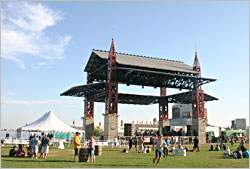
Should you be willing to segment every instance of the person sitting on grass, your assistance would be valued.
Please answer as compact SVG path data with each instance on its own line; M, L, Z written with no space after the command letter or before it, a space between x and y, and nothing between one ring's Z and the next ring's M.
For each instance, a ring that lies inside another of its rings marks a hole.
M147 148L146 153L150 153L151 151L150 147L148 145Z
M142 153L146 153L147 148L145 144L144 147L144 148Z
M247 150L243 152L243 158L249 158L249 150L248 152Z
M236 152L235 150L233 153L235 159L242 159L243 157L242 152L238 147Z
M214 148L212 144L209 150L210 151L214 151Z
M174 145L172 145L170 153L171 151L172 153L175 149Z
M220 148L218 144L216 144L215 151L220 151Z
M123 149L122 153L123 152L124 153L128 153L128 150L127 149Z
M15 156L17 152L15 144L13 147L9 152L9 156L11 157Z
M19 157L24 157L25 155L25 153L23 149L22 150L22 146L23 145L19 144L19 149L17 151L16 156Z
M182 145L177 146L179 147L179 150L183 150L183 149Z
M223 144L222 145L223 150L226 150L226 146L227 145Z
M226 146L226 149L225 156L230 156L230 151L229 146Z
M241 143L239 147L239 149L243 152L247 150L246 146L245 148L245 143Z

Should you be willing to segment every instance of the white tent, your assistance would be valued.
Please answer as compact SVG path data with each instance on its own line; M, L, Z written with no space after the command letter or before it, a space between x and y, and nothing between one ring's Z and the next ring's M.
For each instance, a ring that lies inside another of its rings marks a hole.
M83 131L75 129L67 125L63 122L57 117L55 115L52 111L50 111L46 113L41 117L35 121L29 124L19 128L16 130L27 131L38 131L51 132L49 131L58 132L63 132L67 133L78 132L83 132Z
M219 127L215 126L207 126L206 128L206 132L214 132L214 136L217 137L219 137L220 134L218 133L220 132Z

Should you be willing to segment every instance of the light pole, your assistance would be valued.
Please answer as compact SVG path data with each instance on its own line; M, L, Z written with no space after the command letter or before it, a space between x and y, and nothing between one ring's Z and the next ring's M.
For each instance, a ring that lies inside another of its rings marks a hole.
M85 114L86 110L86 99L82 100L84 101L84 116L80 118L83 120L83 127L82 125L83 133L83 141L85 144L86 135L85 131L86 127L86 112Z

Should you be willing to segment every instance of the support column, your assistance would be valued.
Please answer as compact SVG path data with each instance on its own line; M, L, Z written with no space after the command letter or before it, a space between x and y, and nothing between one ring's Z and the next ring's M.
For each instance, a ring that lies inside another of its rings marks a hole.
M105 108L104 127L104 140L109 140L115 138L113 137L118 137L118 84L116 78L116 54L113 39L112 40L109 56L108 63L107 81L106 83L105 102Z
M205 117L204 100L204 93L199 84L199 82L197 82L194 84L194 88L192 91L192 126L191 130L192 132L192 136L197 136L199 140L199 142L203 144L206 143L206 121ZM201 76L200 65L198 59L197 52L195 52L195 58L194 62L193 69L194 70L198 72L197 77L199 77Z
M159 106L159 124L158 126L159 130L159 134L164 134L170 130L170 126L168 118L168 103L167 99L160 99ZM166 87L161 87L160 90L160 96L166 96Z
M91 136L94 135L94 97L87 97L89 96L85 97L85 120L84 118L85 122L85 135L87 139L90 139ZM89 74L88 72L87 77L87 84L89 84L93 83L93 79L92 78Z

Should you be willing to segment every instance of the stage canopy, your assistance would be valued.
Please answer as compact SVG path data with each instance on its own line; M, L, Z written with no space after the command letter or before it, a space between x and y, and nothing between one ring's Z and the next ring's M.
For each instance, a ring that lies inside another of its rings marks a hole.
M157 104L161 101L167 101L168 103L172 103L191 104L192 102L192 91L186 91L188 92L184 92L167 96L162 96L142 95L135 94L119 93L118 96L118 103L127 104L135 104L144 105ZM61 96L66 96L83 97L87 96L88 97L93 97L96 103L97 102L105 102L105 90L106 90L104 82L100 82L98 83L89 84L85 85L75 86L62 93ZM205 102L210 101L217 100L219 99L215 97L208 94L204 93L204 100Z

